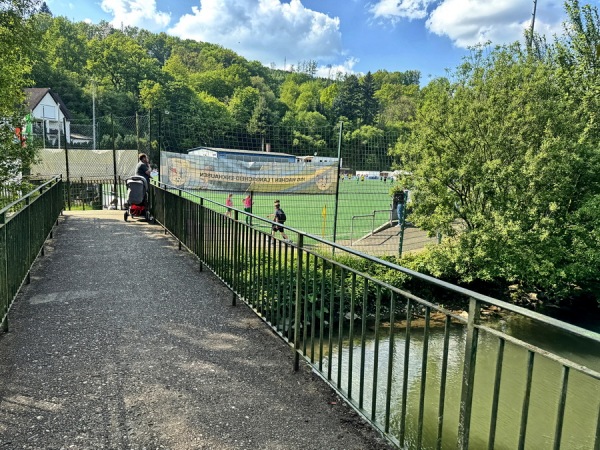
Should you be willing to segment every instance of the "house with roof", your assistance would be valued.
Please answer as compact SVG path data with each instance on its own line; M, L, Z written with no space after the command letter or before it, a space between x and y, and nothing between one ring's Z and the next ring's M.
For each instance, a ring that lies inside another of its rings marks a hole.
M57 93L48 88L25 88L26 100L26 107L29 114L29 119L32 123L32 128L33 134L43 139L44 144L48 142L59 147L61 146L61 141L66 134L67 139L67 143L71 143L70 121L72 116L65 104Z

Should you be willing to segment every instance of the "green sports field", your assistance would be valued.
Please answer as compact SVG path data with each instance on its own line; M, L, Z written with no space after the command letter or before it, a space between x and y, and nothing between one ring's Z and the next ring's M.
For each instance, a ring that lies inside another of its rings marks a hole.
M337 241L350 239L352 227L352 239L356 239L371 231L373 224L375 228L389 221L392 198L388 192L393 185L389 182L385 183L379 180L368 180L362 181L346 180L340 183L337 219ZM271 194L255 193L253 197L254 201L253 214L264 217L274 212L273 203L275 199L279 199L287 217L286 226L307 232L331 240L333 236L333 228L335 212L335 195L279 194ZM224 205L228 193L221 191L197 191L197 194ZM234 208L243 210L242 202L246 192L233 192ZM262 224L267 228L267 224Z

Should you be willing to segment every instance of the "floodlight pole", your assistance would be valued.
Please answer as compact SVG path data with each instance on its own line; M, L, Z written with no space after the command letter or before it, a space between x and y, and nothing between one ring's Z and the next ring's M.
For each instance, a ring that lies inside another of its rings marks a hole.
M533 7L532 18L529 32L528 41L528 48L530 51L533 43L534 31L537 5L537 0L533 0Z
M96 143L97 145L96 138L96 82L93 78L92 81L92 124L93 130L92 128L93 142L93 150L96 150Z
M338 211L339 189L340 183L341 161L341 148L342 138L343 122L340 122L339 127L338 149L338 153L337 158L338 158L337 167L337 173L335 197L334 213L333 230L333 242L336 243L337 227Z

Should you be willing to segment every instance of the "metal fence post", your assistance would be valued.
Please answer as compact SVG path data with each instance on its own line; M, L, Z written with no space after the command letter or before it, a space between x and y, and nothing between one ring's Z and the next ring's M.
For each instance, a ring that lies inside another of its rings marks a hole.
M118 192L117 175L116 150L115 130L114 123L114 119L112 113L110 116L111 120L112 132L112 143L113 163L113 167L114 189L114 193L115 197L113 200L117 199ZM117 208L118 200L115 203L115 208Z
M65 149L65 167L66 171L67 193L67 202L68 210L71 210L71 206L70 175L70 171L68 153L68 148L66 136L66 118L63 118L63 128L65 135L64 145Z
M238 210L234 208L233 213L233 237L231 242L232 248L231 255L233 259L232 263L233 271L231 280L232 292L233 293L232 300L232 306L236 306L237 298L237 292L236 294L238 276L239 268L239 264L238 259L240 252L239 231L240 225L238 215Z
M178 247L180 251L182 249L182 245L183 229L183 218L181 212L183 211L181 211L183 207L182 196L182 191L180 188L178 191L178 196L177 203L179 207L178 210L178 214L176 215L177 221L182 226L176 227L178 228L177 232L178 236Z
M333 224L333 242L336 243L338 212L339 192L341 165L341 152L342 140L343 122L340 122L339 126L338 149L338 160L337 164L338 168L336 176L337 176L336 184L335 201L334 215ZM335 252L335 247L332 251Z
M198 235L199 243L199 249L200 271L204 270L203 269L203 262L205 259L204 251L205 253L204 231L205 213L204 202L204 198L201 196L199 206L200 210L199 213L199 226L198 230L199 236Z
M30 269L33 263L34 257L32 257L32 248L31 225L32 220L31 217L31 198L32 197L28 196L25 201L26 208L27 224L27 243L26 247L27 251L27 262L28 266L25 283L30 285L31 280Z
M398 252L399 258L402 258L403 243L405 230L405 222L403 217L400 224L400 232L399 237Z
M139 116L137 110L135 113L135 117L136 137L136 147L138 155L141 153L140 148L140 135L139 120Z
M6 213L4 212L0 214L0 258L1 256L0 265L0 300L2 308L2 316L4 320L1 322L3 332L8 332L9 328L8 321L8 308L10 300L9 298L8 277L8 253L7 249L6 222Z
M476 299L471 297L469 303L469 309L467 327L467 335L466 342L460 406L458 440L458 448L467 450L469 446L469 438L474 382L475 371L478 341L478 329L475 325L479 324L480 316L480 304Z
M299 364L300 356L299 352L300 346L300 336L301 332L300 327L301 316L302 294L301 287L302 289L303 255L303 234L298 234L297 255L296 283L295 304L294 327L294 370L299 371Z

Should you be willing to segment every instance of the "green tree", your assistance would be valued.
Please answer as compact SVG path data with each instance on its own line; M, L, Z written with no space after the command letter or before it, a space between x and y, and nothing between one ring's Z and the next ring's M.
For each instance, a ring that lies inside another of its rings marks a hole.
M162 69L164 73L168 74L168 75L177 80L187 83L189 83L190 73L189 69L184 62L183 57L179 54L172 54L166 61Z
M361 109L363 97L357 75L348 75L341 83L339 86L339 90L333 102L332 109L333 114L338 118L345 117L349 120L356 121L361 118Z
M32 17L32 25L42 37L32 49L35 55L31 76L33 80L32 86L43 87L50 87L57 92L73 112L75 117L85 116L91 114L91 98L83 88L91 82L86 69L87 57L87 39L81 24L74 24L63 17L52 18L49 14L38 14Z
M378 89L384 84L393 84L403 86L409 86L413 85L418 86L420 83L420 72L415 70L411 70L404 72L389 72L386 70L377 70L373 75L374 80L376 85Z
M296 114L289 110L283 118L281 124L285 127L293 129L292 147L300 152L311 154L317 152L322 155L326 155L334 152L329 152L328 145L326 138L330 131L330 127L327 118L318 112L314 111L300 111Z
M266 144L271 142L275 138L272 134L272 130L276 120L276 116L273 111L269 106L267 99L262 95L261 95L258 100L250 118L247 129L250 134L260 138L260 150L266 151Z
M17 0L0 0L0 70L0 120L0 185L9 189L19 186L18 176L29 167L35 156L35 147L31 141L24 147L15 133L15 128L23 128L25 114L24 105L24 93L23 89L29 85L30 81L29 77L32 65L32 50L37 39L35 28L32 21L26 19L39 8L39 1Z
M290 79L285 80L281 86L280 93L280 101L287 106L288 110L295 111L296 109L296 102L300 93L300 86L294 81Z
M104 83L111 85L117 92L131 92L136 98L139 94L139 83L145 79L157 80L159 72L159 66L157 60L148 56L147 52L135 41L119 31L115 31L103 39L94 39L89 42L89 52L90 56L87 63L89 71L97 77Z
M39 14L45 14L50 16L54 16L53 15L51 11L47 5L46 2L42 2L42 3L39 9Z
M140 104L144 109L149 110L154 109L163 111L168 109L168 102L165 88L159 83L149 80L143 80L140 86Z
M419 86L415 85L406 86L395 84L384 83L374 95L380 104L381 110L379 116L378 125L384 129L402 131L406 131L415 119L418 105L419 95Z
M246 87L237 89L228 105L228 109L232 117L237 124L245 126L248 124L253 114L255 108L258 103L260 96L258 89L251 87Z
M320 97L320 103L323 109L325 115L333 120L337 118L333 117L334 113L334 103L339 91L339 84L335 83L328 86L321 90Z
M361 95L361 100L360 117L363 124L373 124L378 112L378 103L375 94L375 82L370 70L365 76L361 78L360 82L362 90Z
M391 160L387 161L387 150L384 146L382 149L384 132L380 129L370 125L364 125L354 130L348 130L345 134L345 138L349 143L354 152L345 158L348 165L357 170L364 170L379 171L389 168Z
M235 89L224 76L223 70L212 70L214 71L203 72L191 74L189 77L189 82L190 84L196 92L204 92L224 102L227 98L232 96Z
M263 96L260 96L253 111L247 126L248 132L255 135L260 135L263 139L274 123L274 116L271 110L268 108L267 101ZM264 145L262 145L263 149L264 151Z
M296 100L296 109L299 111L316 112L321 110L320 97L322 86L320 82L316 80L304 83L299 88L299 94Z
M486 56L481 48L457 70L454 81L439 78L423 89L423 100L410 138L404 143L399 143L394 153L400 168L410 173L405 180L414 191L414 207L412 221L433 233L440 231L449 236L442 245L432 250L429 269L432 273L462 282L502 280L506 283L518 282L531 289L540 289L546 292L566 292L579 281L565 271L571 259L572 243L569 231L577 211L590 196L590 185L597 192L598 156L586 145L581 145L573 109L552 64L530 56L516 45L494 49Z

